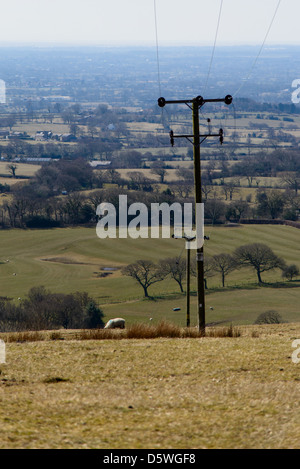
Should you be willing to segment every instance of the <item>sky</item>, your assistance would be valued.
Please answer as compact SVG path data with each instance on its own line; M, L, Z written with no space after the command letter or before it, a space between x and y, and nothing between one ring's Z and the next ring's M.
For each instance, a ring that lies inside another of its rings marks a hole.
M1 20L0 43L35 44L43 43L62 44L139 45L156 45L156 37L154 5L156 1L158 41L159 45L185 45L189 44L202 45L210 45L214 43L220 9L221 0L9 0L2 3L0 10ZM279 0L223 0L217 45L261 44L265 37ZM267 40L267 44L300 44L300 0L282 0L278 12Z

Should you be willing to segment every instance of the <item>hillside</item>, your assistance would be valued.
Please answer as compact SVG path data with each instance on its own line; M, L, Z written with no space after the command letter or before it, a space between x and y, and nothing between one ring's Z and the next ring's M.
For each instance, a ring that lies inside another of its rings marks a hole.
M297 449L299 445L299 364L293 363L293 341L300 338L300 323L276 326L245 326L240 328L241 336L237 338L175 339L162 338L152 339L132 339L114 340L83 340L73 331L39 335L34 342L25 341L25 336L7 335L1 335L7 342L7 364L0 366L0 393L1 401L0 416L2 433L0 448L13 449L200 449Z
M163 258L181 256L185 259L185 246L182 241L171 239L111 239L101 240L97 237L95 228L65 228L49 230L10 230L1 232L0 261L1 296L9 297L16 303L25 298L31 287L43 285L55 293L69 293L79 291L87 291L98 303L107 318L117 316L124 316L129 323L139 321L148 322L151 317L156 321L167 319L184 326L185 320L186 296L181 293L175 281L169 278L149 288L152 299L145 301L141 287L132 279L121 274L120 268L139 259L145 259L157 262ZM221 288L221 278L218 274L208 280L208 288L206 295L208 322L222 321L239 324L253 324L258 315L269 310L276 310L287 321L299 321L300 281L283 281L279 269L263 274L264 285L259 288L254 271L245 268L231 273L226 279L225 289ZM209 257L222 252L231 253L237 246L257 241L268 245L289 264L294 263L300 266L299 231L293 227L266 225L244 225L235 228L206 226L206 233L210 239L205 245L205 255ZM192 325L197 323L196 311L195 280L193 277L191 286L192 294ZM180 307L181 311L175 313L172 309Z

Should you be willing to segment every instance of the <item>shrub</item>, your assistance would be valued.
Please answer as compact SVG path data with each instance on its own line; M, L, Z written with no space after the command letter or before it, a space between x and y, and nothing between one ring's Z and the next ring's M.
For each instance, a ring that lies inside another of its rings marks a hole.
M274 311L267 311L267 312L260 314L256 320L254 324L262 325L263 324L280 324L284 323L284 322L281 316L278 312Z
M292 281L294 277L298 277L300 272L298 267L297 266L293 264L285 267L282 273L282 277L285 278L286 278L290 281Z
M90 300L86 307L86 318L85 322L88 329L95 329L100 328L104 326L103 317L103 313L101 309L97 306L94 300Z

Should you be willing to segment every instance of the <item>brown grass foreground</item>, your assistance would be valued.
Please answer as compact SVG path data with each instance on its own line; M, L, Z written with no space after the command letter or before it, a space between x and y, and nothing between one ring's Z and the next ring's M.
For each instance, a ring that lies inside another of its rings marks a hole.
M77 340L111 340L134 339L176 338L201 338L202 336L197 327L189 328L184 328L166 321L162 321L155 325L147 325L143 323L138 323L131 325L125 330L95 329L84 330L69 332L54 331L46 333L35 331L36 332L28 331L5 334L1 334L7 343L16 342L33 342L47 340L63 340L71 337ZM241 333L239 328L231 326L221 327L211 327L206 329L206 337L240 337Z
M174 336L170 337L172 326L161 322L160 328L169 333L152 338L148 332L156 328L136 324L135 338L128 338L135 331L133 326L126 331L95 331L92 338L92 331L66 331L14 334L0 334L0 338L6 341L7 363L0 366L0 413L1 433L0 448L38 448L169 449L225 448L298 448L300 443L299 420L300 366L292 362L293 341L300 338L300 324L288 324L269 326L241 326L238 331L233 328L208 328L207 338L200 338L195 334L191 337L183 330L173 329ZM146 331L150 340L141 337Z

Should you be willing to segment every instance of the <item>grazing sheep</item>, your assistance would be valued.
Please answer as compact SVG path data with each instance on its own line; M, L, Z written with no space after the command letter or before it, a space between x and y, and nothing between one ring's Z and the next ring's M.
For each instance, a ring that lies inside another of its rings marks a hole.
M116 318L108 321L105 326L105 329L114 329L116 328L125 329L125 320L122 318Z

